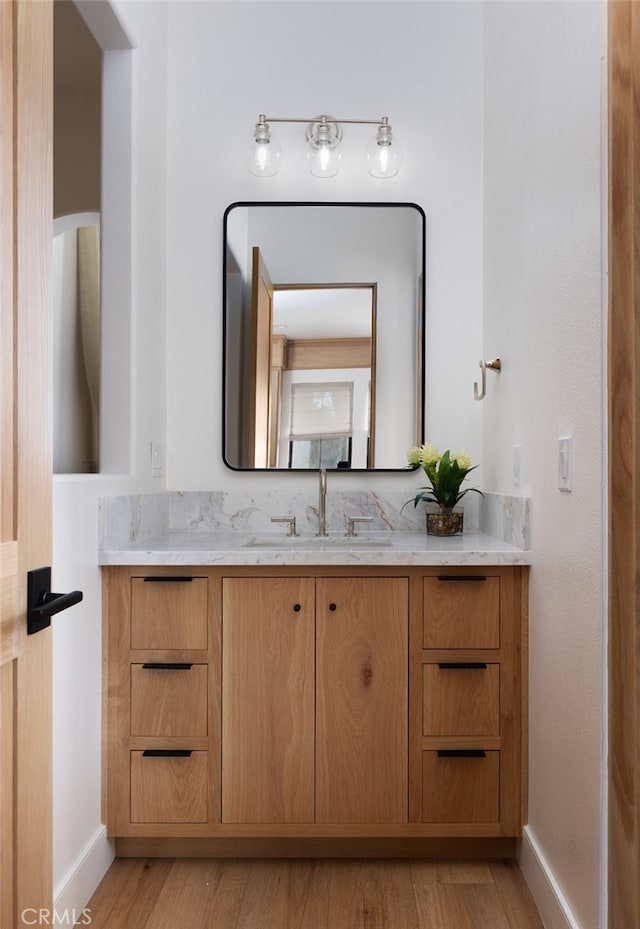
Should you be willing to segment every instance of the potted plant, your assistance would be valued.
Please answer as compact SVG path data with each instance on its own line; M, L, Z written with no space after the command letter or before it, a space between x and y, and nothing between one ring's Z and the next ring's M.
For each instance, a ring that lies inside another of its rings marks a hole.
M461 491L461 485L469 473L475 469L467 452L463 449L454 455L448 450L441 454L435 445L426 442L423 446L414 446L407 452L408 466L411 471L422 468L430 482L428 486L420 488L413 500L414 508L421 502L437 505L426 510L427 533L441 536L460 534L463 530L463 510L454 509L461 499L470 491L482 494L477 488L467 488Z

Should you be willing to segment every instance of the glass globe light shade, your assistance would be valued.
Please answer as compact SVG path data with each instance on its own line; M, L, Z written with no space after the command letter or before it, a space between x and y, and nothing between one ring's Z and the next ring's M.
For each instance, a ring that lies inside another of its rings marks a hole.
M341 154L327 146L322 146L312 149L310 144L308 155L311 166L311 174L317 177L326 178L336 176L339 170Z
M335 176L339 170L341 157L340 144L341 135L337 131L336 124L328 123L324 117L313 126L313 131L308 135L307 152L310 163L311 174L316 177L327 178Z
M403 155L401 147L397 139L393 136L386 117L380 123L376 136L367 146L365 152L368 164L368 170L371 175L378 178L389 178L397 175L402 162Z
M277 140L272 138L268 124L264 121L264 117L260 117L259 121L256 125L250 150L249 165L249 172L257 176L266 177L275 175L280 167L281 149Z

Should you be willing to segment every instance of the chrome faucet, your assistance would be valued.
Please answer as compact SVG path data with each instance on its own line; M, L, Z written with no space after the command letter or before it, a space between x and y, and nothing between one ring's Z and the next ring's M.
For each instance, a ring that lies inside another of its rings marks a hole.
M317 536L327 536L326 525L326 508L327 482L326 469L320 467L319 472L319 493L318 516L318 529Z

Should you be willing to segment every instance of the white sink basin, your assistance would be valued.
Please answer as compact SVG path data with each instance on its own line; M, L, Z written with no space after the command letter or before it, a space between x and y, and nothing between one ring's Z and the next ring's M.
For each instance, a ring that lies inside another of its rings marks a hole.
M391 538L387 535L375 536L371 535L353 536L338 535L320 536L282 536L273 534L251 538L245 543L245 547L279 549L283 550L304 548L351 549L377 549L391 546Z

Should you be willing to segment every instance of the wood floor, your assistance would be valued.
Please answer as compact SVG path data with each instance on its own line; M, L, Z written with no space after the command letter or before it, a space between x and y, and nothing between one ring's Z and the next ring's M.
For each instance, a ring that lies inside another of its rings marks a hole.
M463 861L307 859L282 860L224 859L116 859L89 904L92 929L282 929L542 929L542 924L516 863L510 861L468 862Z

